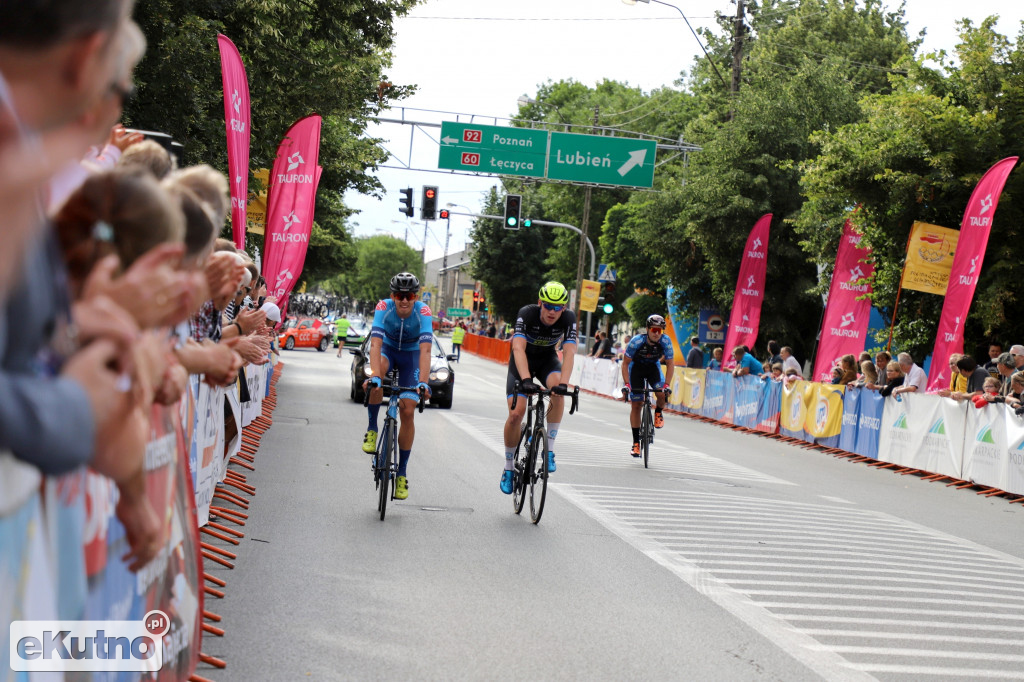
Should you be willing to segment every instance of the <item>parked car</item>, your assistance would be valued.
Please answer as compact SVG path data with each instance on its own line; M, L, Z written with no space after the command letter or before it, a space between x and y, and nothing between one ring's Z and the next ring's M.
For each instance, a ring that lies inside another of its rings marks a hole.
M289 317L279 333L279 343L281 348L288 350L305 347L314 348L321 352L325 352L330 344L330 340L328 326L319 320L312 318L299 318Z
M431 390L430 404L445 409L450 409L452 405L454 381L454 373L450 364L457 356L446 353L436 338L433 341L433 351L430 375L427 382ZM359 348L350 350L351 355L355 356L351 365L351 383L350 398L356 402L362 402L364 398L364 390L362 385L370 371L369 360L370 340L368 336Z

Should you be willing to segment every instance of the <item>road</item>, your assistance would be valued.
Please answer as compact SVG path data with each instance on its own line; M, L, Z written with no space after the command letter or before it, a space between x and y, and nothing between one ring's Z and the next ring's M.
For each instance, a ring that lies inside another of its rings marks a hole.
M359 449L366 422L365 408L349 401L349 357L303 350L287 352L273 426L264 437L249 481L257 487L235 569L206 568L228 581L225 600L208 598L207 608L223 616L224 638L204 637L203 651L228 661L225 671L201 666L199 674L218 680L496 679L883 680L1024 679L1024 507L677 416L669 415L652 448L650 470L631 457L626 406L584 394L579 414L564 418L544 516L539 526L512 512L511 498L499 493L505 367L464 353L456 372L453 410L429 409L417 417L417 437L409 467L410 498L389 505L386 521L379 521L368 456Z

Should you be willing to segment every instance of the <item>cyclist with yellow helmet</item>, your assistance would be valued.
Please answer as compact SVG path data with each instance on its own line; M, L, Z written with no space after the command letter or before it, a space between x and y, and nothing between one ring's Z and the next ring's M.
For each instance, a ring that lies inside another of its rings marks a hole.
M513 490L513 459L526 409L526 400L519 400L514 411L512 407L512 399L517 381L521 381L519 395L523 396L539 389L560 387L564 390L571 375L578 337L576 314L568 308L568 291L560 282L551 281L540 287L537 304L525 305L518 313L512 338L506 389L509 413L504 429L505 466L500 484L503 493L511 494ZM564 407L564 397L552 393L547 418L549 453L548 451L548 472L556 471L553 447L559 429ZM563 362L559 362L556 347L560 341L564 346Z

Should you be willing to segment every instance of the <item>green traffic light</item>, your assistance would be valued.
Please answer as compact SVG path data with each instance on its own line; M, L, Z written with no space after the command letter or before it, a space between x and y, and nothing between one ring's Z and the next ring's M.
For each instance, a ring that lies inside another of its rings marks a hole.
M528 219L524 219L522 225L527 228L531 227L532 223L532 219L526 218Z
M509 227L515 227L517 223L517 220L515 216L509 216L506 222Z
M603 306L603 312L606 314L611 314L614 310L614 306L610 303L605 303Z

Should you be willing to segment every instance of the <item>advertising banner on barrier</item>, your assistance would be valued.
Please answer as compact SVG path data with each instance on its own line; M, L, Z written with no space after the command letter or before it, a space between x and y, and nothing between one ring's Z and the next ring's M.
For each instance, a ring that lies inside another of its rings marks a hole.
M854 387L847 387L844 397L842 424L839 441L837 447L848 452L856 452L857 429L860 401L865 389Z
M962 478L978 484L1006 489L1008 474L1009 435L1007 431L1007 422L1005 405L992 404L980 409L971 409L967 416L967 433L964 445L964 468Z
M833 271L831 284L823 319L812 379L816 381L828 382L831 378L831 370L845 354L858 355L865 347L872 302L866 299L857 300L871 293L871 285L863 281L873 275L874 267L870 260L871 250L860 247L861 235L848 219L844 226Z
M1005 408L1005 422L1007 433L1007 441L1008 445L1005 484L1001 489L1024 496L1024 418L1018 417L1010 408Z
M760 378L749 375L733 378L734 386L733 424L751 429L755 428L758 422L758 409L762 394L764 383Z
M758 410L757 423L754 430L770 433L777 433L779 428L779 419L781 407L782 393L783 386L781 381L768 381L763 384L761 400Z
M933 391L949 385L948 365L944 360L954 353L963 353L964 328L979 278L995 213L1006 179L1017 163L1018 157L1009 157L994 164L981 179L969 199L964 215L941 314L932 355L939 362L932 362L928 379L928 389Z
M813 438L805 431L805 424L807 419L808 407L814 394L814 384L803 380L799 380L792 383L789 387L783 386L779 422L779 433L788 437L802 439L813 443Z
M826 447L838 447L842 425L844 385L836 385L815 383L810 394L810 400L807 404L806 420L804 429L814 442Z
M879 442L878 459L900 465L958 478L962 477L964 435L967 418L968 402L959 403L932 395L905 394L896 399L886 399ZM980 412L971 406L972 411Z
M741 262L724 345L726 358L731 359L732 349L741 344L753 350L757 337L767 271L767 255L772 214L764 215L756 222L749 235L742 253Z
M706 417L731 423L733 408L733 383L734 379L730 373L709 370L706 374L704 399L700 414Z
M682 406L693 412L699 412L704 404L706 370L678 368L675 374L681 378L678 397L673 393L673 399L678 400Z
M885 400L877 391L861 388L847 386L844 398L843 421L838 448L867 457L878 458L879 439Z

